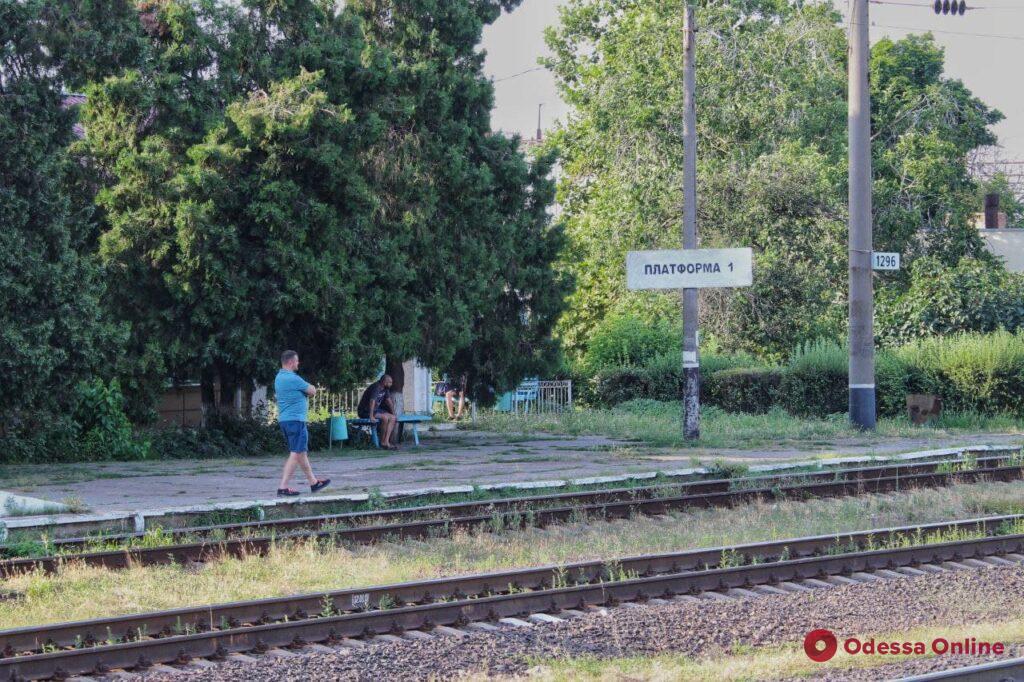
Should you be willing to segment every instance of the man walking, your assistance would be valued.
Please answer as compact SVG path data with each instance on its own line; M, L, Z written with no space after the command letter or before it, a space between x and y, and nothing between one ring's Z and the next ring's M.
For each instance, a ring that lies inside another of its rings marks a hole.
M330 483L330 479L317 479L314 475L308 457L308 431L307 426L308 398L316 394L316 388L296 374L299 364L298 352L287 350L281 355L281 367L275 379L275 396L278 408L278 421L285 438L289 452L277 493L280 496L296 496L301 493L288 487L297 466L303 470L314 493L324 488Z

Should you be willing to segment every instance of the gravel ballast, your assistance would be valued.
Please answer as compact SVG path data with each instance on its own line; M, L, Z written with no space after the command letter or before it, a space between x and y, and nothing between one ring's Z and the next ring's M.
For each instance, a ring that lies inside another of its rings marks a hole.
M210 669L171 676L147 675L147 679L204 681L243 680L255 682L277 680L404 680L449 679L472 674L515 676L525 674L532 664L530 658L617 657L677 654L708 656L726 653L735 642L750 646L801 643L807 631L827 627L840 637L868 633L899 633L922 627L947 628L950 641L958 637L957 626L1019 619L1024 601L1024 565L901 578L762 598L731 601L672 602L668 604L613 608L556 624L505 630L500 633L475 632L465 637L437 637L433 640L380 643L336 654L314 654L283 658L262 657L257 663L225 663ZM826 671L816 679L843 680L872 680L975 664L995 657L944 656L860 670ZM1024 655L1021 646L1009 646L1003 658Z

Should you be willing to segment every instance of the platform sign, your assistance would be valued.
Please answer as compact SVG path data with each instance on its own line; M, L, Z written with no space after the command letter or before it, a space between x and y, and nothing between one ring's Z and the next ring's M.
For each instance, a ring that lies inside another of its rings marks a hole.
M638 251L628 252L626 261L627 287L632 290L649 289L686 289L751 286L752 282L752 250L748 248L731 248L727 249L693 249Z
M872 270L895 271L900 269L900 254L895 252L873 252L872 257Z

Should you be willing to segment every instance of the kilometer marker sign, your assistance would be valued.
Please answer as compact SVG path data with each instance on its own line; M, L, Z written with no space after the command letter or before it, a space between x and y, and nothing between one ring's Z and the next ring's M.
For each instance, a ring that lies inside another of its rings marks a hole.
M693 249L638 251L628 252L626 261L627 287L632 290L651 289L685 289L750 286L752 282L752 248L732 248L728 249Z

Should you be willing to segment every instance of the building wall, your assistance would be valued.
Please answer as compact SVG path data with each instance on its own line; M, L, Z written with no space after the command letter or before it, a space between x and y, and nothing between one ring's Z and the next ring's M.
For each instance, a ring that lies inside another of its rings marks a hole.
M1013 272L1024 272L1024 229L980 229L979 233L990 251L1002 259L1006 268Z
M186 427L198 427L202 424L203 418L202 402L200 386L196 384L179 386L167 389L162 396L157 408L158 414L158 426L163 427L181 426Z
M429 413L431 409L431 399L433 386L431 379L431 370L421 365L415 360L405 361L403 366L405 377L405 381L403 389L403 411L409 413Z

